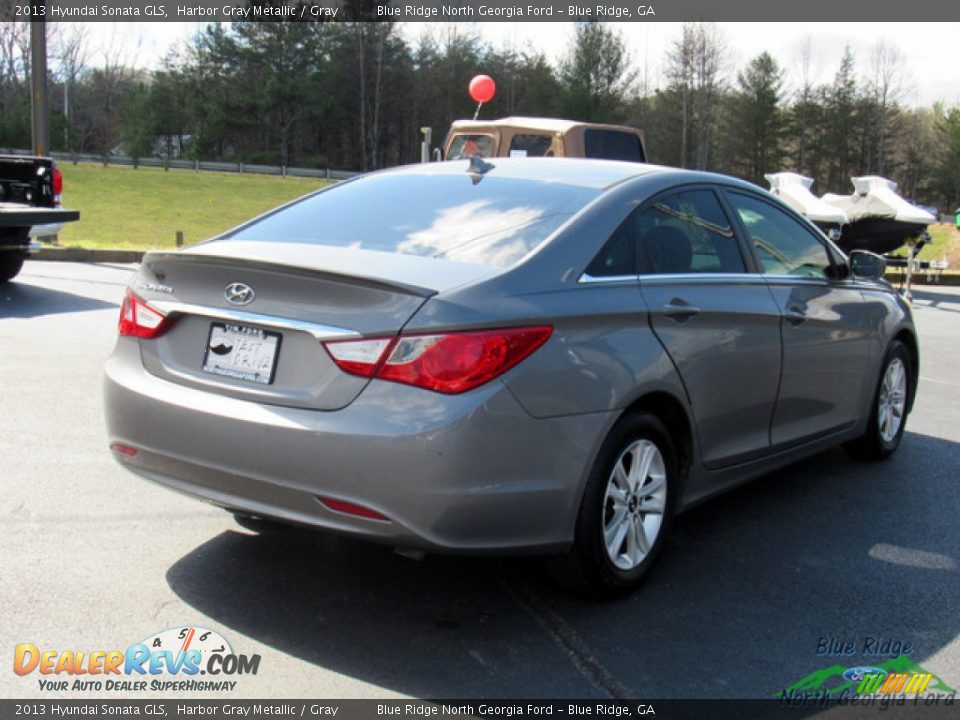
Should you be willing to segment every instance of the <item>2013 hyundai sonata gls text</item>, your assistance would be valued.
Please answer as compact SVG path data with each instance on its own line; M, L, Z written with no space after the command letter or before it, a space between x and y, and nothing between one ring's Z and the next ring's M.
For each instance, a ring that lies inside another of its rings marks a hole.
M148 253L125 294L116 348L106 367L105 402L110 445L117 460L137 474L224 507L241 517L287 521L421 550L464 553L528 552L548 555L556 576L575 589L598 596L616 595L635 586L651 566L678 509L839 442L865 457L884 458L897 449L913 399L918 367L917 342L909 308L883 279L883 259L863 252L844 257L819 231L763 190L726 176L607 161L519 158L425 164L383 171L331 186L185 251Z

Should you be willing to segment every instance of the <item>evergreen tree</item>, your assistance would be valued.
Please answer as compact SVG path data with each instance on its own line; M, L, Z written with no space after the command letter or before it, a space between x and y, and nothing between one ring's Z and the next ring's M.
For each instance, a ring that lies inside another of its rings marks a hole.
M725 137L726 156L729 160L725 169L761 186L764 182L764 174L781 170L783 155L784 115L781 105L783 90L783 72L772 56L765 52L750 61L744 70L737 74L737 88L729 97L727 105Z
M576 23L574 37L566 55L560 63L559 74L564 99L563 110L570 119L598 122L619 122L625 118L628 97L632 92L637 73L632 67L626 46L618 31L598 22Z

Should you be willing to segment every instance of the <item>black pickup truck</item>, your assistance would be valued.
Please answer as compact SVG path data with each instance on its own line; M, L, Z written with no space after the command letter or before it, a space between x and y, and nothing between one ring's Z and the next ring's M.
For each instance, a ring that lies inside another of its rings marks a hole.
M0 155L0 282L6 282L18 274L26 258L37 245L30 242L31 235L40 234L34 229L79 220L79 212L61 209L62 176L51 158Z

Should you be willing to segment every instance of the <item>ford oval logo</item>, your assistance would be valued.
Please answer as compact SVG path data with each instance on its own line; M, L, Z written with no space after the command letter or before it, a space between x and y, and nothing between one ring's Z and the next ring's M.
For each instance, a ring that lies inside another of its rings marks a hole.
M243 283L235 282L226 286L224 294L226 301L232 304L242 306L251 303L255 298L255 292L251 287Z
M878 674L887 675L887 671L877 667L869 666L849 667L841 676L846 680L856 682L861 681L865 675L872 674Z

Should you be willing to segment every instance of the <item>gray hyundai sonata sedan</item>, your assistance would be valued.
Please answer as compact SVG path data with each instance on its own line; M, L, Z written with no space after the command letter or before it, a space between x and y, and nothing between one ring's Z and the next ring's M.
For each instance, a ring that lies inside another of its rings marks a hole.
M105 404L110 446L116 459L136 474L225 508L246 522L296 523L418 550L458 553L526 552L546 555L557 579L574 590L603 598L634 588L651 567L678 510L837 443L866 458L886 458L900 443L917 384L918 350L910 309L882 278L883 259L865 252L846 257L818 230L762 189L726 176L637 164L587 160L498 159L425 164L386 170L325 188L185 251L148 253L125 293L116 349L106 365Z

